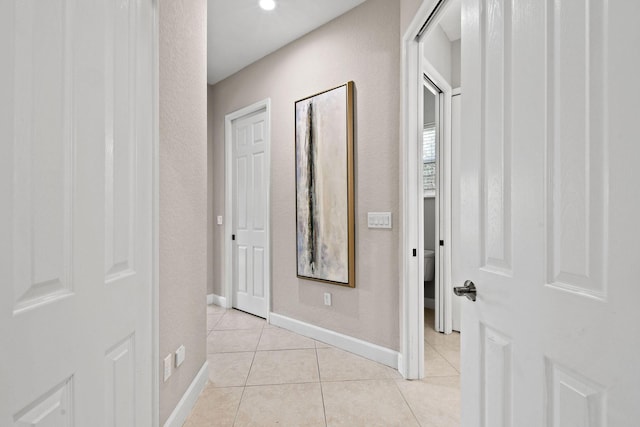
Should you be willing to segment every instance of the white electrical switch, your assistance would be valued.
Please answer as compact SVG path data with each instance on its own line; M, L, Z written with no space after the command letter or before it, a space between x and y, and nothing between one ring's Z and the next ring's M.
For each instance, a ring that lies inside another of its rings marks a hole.
M176 368L180 366L184 361L186 356L186 350L183 344L176 351L175 356L176 354L175 361Z
M221 216L217 216L217 225L222 225L223 223L223 217Z
M392 229L392 223L391 212L368 212L368 228L388 229Z
M173 359L172 354L170 354L164 358L164 379L165 383L168 380L172 373L172 363Z

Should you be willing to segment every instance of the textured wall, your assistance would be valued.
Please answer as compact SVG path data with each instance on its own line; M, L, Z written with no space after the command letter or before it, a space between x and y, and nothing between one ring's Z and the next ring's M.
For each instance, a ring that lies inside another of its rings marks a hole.
M272 304L274 312L397 350L399 346L399 278L398 266L399 214L399 146L400 2L384 0L369 0L353 10L210 88L210 111L213 121L209 144L214 174L211 178L213 197L212 216L224 212L224 115L267 97L271 98L272 141L271 188L272 264ZM356 135L356 289L296 279L295 221L294 101L344 83L350 80L355 81ZM371 230L365 225L368 211L392 211L395 224L393 230ZM218 266L223 256L221 229L217 227L218 233L213 233L213 258ZM221 294L223 271L217 267L213 273L213 288L216 293ZM323 292L333 293L333 307L323 306Z
M207 285L207 293L224 296L223 275L224 225L218 225L215 217L224 215L224 135L222 138L214 137L214 117L211 113L214 108L212 86L208 86L208 151L208 254ZM228 220L223 217L224 221Z
M185 344L187 357L185 363L173 373L169 380L160 384L160 421L162 426L206 360L206 313L205 302L206 280L206 213L207 152L206 55L206 0L159 0L159 70L160 86L159 109L160 133L160 324L160 359Z

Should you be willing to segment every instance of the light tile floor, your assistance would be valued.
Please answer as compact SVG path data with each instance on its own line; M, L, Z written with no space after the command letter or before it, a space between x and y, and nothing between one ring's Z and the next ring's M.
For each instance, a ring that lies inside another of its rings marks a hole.
M241 426L417 426L440 427L459 426L460 399L459 378L459 334L443 335L433 330L433 311L425 309L425 364L426 378L420 381L405 381L395 370L328 345L267 324L264 320L236 310L226 310L211 304L207 309L209 331L207 345L209 368L209 380L184 427Z

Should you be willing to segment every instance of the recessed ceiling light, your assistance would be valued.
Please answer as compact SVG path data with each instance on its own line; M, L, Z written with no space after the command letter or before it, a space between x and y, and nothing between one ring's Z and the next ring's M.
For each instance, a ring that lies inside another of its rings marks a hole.
M269 11L274 9L276 6L276 4L274 0L260 0L259 3L260 7L264 10L265 10Z

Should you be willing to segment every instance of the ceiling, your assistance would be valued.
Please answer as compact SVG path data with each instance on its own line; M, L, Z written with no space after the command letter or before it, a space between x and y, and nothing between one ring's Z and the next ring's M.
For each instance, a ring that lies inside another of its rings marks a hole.
M207 78L209 84L214 84L235 73L250 64L330 21L365 1L366 0L276 0L277 6L273 11L265 11L260 8L257 0L208 0L208 43Z

